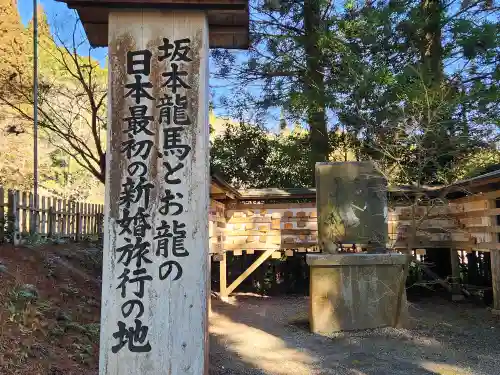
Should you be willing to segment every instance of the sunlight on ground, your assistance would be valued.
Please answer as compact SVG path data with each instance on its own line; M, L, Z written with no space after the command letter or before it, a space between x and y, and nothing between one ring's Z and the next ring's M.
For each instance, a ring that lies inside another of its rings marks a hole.
M223 315L212 312L210 322L210 333L223 338L228 342L228 349L237 353L246 362L269 373L288 375L292 373L313 373L312 365L315 360L310 356L295 349L287 348L283 340L276 337L261 330L248 326L244 324L236 323Z
M451 365L440 363L425 361L419 361L418 363L422 368L434 373L442 375L475 375L476 372L459 367Z
M298 321L302 324L307 324L307 314L302 303L295 303L291 300L280 303L260 303L254 299L244 302L232 298L228 303L217 305L217 309L210 312L210 334L218 339L219 343L229 355L252 367L270 375L337 375L341 374L358 375L367 375L373 373L382 373L404 375L408 373L425 373L440 375L477 375L486 373L478 371L475 363L468 363L460 360L461 354L454 349L449 347L449 343L441 340L430 334L428 330L417 328L382 329L364 334L343 332L328 340L299 330L286 330L291 321ZM487 358L492 362L496 358ZM435 325L434 319L430 324Z

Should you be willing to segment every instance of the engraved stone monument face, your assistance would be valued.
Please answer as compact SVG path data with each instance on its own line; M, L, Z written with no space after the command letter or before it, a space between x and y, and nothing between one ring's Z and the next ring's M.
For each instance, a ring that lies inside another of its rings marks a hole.
M338 163L316 163L316 178L317 200L319 245L325 253L335 253L338 243L346 244L369 245L369 247L386 247L388 232L387 184L385 179L371 162L342 162Z

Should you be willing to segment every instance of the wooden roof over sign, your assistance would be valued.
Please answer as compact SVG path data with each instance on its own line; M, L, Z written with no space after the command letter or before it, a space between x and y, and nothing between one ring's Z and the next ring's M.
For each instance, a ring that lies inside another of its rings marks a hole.
M249 21L248 0L149 0L145 1L139 0L56 0L67 3L68 7L77 10L91 46L96 47L106 47L108 43L108 18L110 11L116 10L133 9L187 10L206 10L209 27L209 48L247 49L249 45Z

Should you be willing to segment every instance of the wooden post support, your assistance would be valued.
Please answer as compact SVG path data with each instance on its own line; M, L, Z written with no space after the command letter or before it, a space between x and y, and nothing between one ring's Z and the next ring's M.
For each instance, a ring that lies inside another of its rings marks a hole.
M450 256L452 273L451 288L451 297L453 301L461 301L465 299L464 295L462 293L460 282L461 281L460 274L460 264L458 251L452 247L450 250Z
M209 165L208 102L208 30L205 12L144 11L111 12L109 18L109 79L110 123L108 135L105 218L104 225L104 255L100 363L100 373L104 375L153 374L198 375L207 374L209 277L208 250Z
M220 268L219 270L220 284L220 288L219 292L220 294L220 298L223 300L227 300L228 296L227 287L227 257L226 252L221 253L221 258L219 264Z
M500 315L500 250L496 249L491 249L490 252L491 274L492 278L493 302L492 311L495 315ZM488 209L498 208L498 197L497 199L488 201ZM490 226L494 226L498 225L498 221L497 216L491 216L490 219ZM492 237L493 237L491 242L498 243L499 241L499 233L491 233Z
M493 301L492 312L496 315L500 315L500 251L496 249L490 251L491 267L492 279L493 297Z
M208 227L209 190L208 59L209 37L211 47L242 48L248 47L248 0L203 0L196 3L188 0L63 0L78 11L91 46L109 46L108 141L106 155L106 178L100 355L100 375L137 375L141 374L208 375L208 300L209 294Z
M234 291L245 279L263 263L275 252L275 249L268 249L262 253L237 279L227 287L226 291L227 295L228 295Z

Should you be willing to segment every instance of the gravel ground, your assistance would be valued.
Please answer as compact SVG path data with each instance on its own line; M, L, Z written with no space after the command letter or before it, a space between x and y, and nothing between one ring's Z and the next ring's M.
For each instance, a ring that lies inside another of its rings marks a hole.
M239 294L227 304L213 298L210 322L210 375L328 375L332 374L367 375L500 375L500 318L492 315L487 309L475 307L469 304L456 304L437 298L409 304L411 317L408 329L395 329L389 328L341 334L328 338L309 333L306 323L300 323L307 315L307 298L263 298Z

